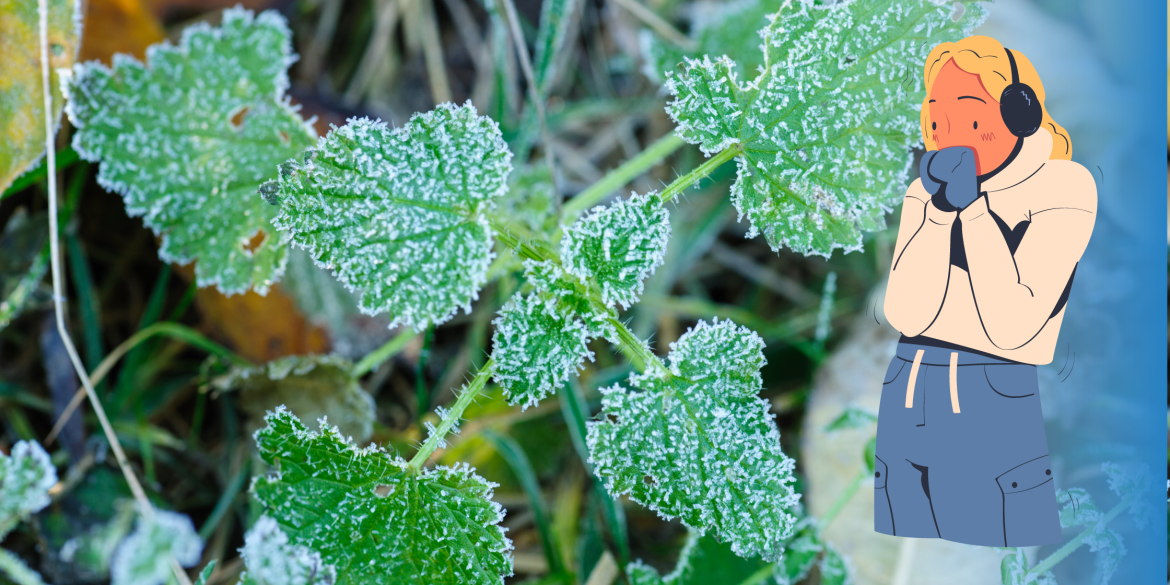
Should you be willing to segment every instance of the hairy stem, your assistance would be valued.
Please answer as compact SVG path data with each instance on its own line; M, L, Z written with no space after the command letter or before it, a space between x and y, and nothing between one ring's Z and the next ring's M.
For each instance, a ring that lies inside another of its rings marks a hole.
M430 435L422 446L410 461L409 466L412 471L419 471L446 435L461 417L465 409L479 394L483 389L492 373L493 359L489 358L467 387L462 392L437 427L435 432Z
M648 351L646 347L633 332L628 329L620 320L611 317L607 320L617 331L621 343L619 347L622 351L640 371L646 371L651 364L656 364L661 368L665 370L664 366L656 355Z
M366 355L353 367L352 374L355 378L365 375L404 349L407 344L418 335L415 331L407 329L396 336L377 349Z
M1081 533L1034 567L1028 569L1027 574L1041 574L1051 569L1079 547L1087 536L1099 526L1107 525L1131 503L1135 496L1130 496L1115 506L1097 523L1081 532Z
M708 175L724 163L741 154L741 150L736 144L725 149L690 172L680 177L673 182L659 195L660 201L664 204L693 184Z
M565 203L561 216L563 224L568 225L582 212L603 199L615 190L625 185L657 164L686 144L682 139L672 132L649 146L639 154L608 173L601 179Z

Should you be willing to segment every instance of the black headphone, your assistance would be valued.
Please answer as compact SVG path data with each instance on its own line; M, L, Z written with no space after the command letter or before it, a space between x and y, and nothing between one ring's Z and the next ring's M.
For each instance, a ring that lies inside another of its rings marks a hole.
M1010 132L1015 136L1022 138L1030 136L1038 130L1042 122L1043 113L1041 104L1034 91L1029 85L1020 83L1017 67L1012 52L1005 47L1011 69L1012 83L1003 90L1000 101L1001 116Z

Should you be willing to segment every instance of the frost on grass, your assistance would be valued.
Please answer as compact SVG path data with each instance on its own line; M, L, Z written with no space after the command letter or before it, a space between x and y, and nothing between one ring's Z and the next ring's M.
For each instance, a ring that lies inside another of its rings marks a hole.
M354 119L323 138L299 160L291 160L280 166L279 179L263 186L260 191L269 202L280 205L274 224L299 247L305 248L319 265L332 270L347 288L361 290L360 309L368 314L391 313L391 328L404 324L417 330L449 320L460 307L468 312L483 283L492 257L492 231L485 213L505 191L512 157L494 120L478 115L469 102L462 107L444 103L431 112L414 115L405 126L394 129L367 119Z
M184 567L190 567L199 561L203 544L196 532L190 519L185 515L163 510L155 510L153 520L139 513L135 529L121 544L114 554L111 564L111 585L163 585L172 574L171 558Z
M235 368L226 375L214 381L213 385L220 390L239 390L240 404L255 429L261 427L264 414L282 404L301 420L312 421L325 417L345 435L350 436L359 444L364 444L372 436L375 416L375 401L361 386L352 373L352 365L348 360L335 356L286 356L256 367Z
M0 451L0 539L31 514L39 511L49 504L48 490L58 481L56 471L48 455L38 443L30 441L17 441L7 457Z
M1062 506L1059 515L1062 528L1083 527L1090 529L1091 533L1081 542L1090 546L1089 551L1095 553L1096 576L1093 581L1100 585L1107 585L1121 560L1128 552L1120 534L1109 528L1102 521L1105 515L1097 506L1086 490L1079 488L1071 488L1058 492L1058 501ZM1016 581L1004 581L1012 585L1031 583L1020 578ZM1111 465L1107 463L1102 467Z
M252 288L262 294L282 275L287 254L270 221L276 212L256 194L258 185L275 175L279 164L311 145L315 134L290 104L284 93L288 86L287 69L294 60L288 27L277 11L266 11L255 17L249 10L226 9L220 28L199 24L186 28L177 47L165 42L148 48L146 65L124 55L115 55L112 70L97 62L76 65L67 86L69 119L77 129L72 145L84 159L101 162L98 183L123 196L128 214L143 217L144 223L162 237L159 255L164 261L184 264L196 259L195 275L199 286L217 285L224 294L240 293Z
M783 453L769 404L757 395L763 385L759 370L765 363L762 340L754 333L727 320L710 323L701 322L671 345L668 372L657 367L630 377L631 390L618 385L602 389L602 420L589 422L587 439L591 460L612 496L625 494L668 519L678 517L688 527L701 531L712 530L740 556L760 555L769 562L781 559L784 540L791 536L796 519L789 512L800 500L792 487L794 461Z
M592 362L594 355L586 345L595 337L617 338L616 330L607 320L609 314L591 306L586 284L551 261L537 262L525 260L526 278L536 289L531 293L514 295L502 308L493 323L493 378L502 388L510 404L522 403L522 409L535 404L558 388L581 368L587 356Z
M687 59L680 72L669 72L666 87L675 98L666 109L678 125L678 134L710 155L731 147L738 148L738 177L731 191L741 221L746 215L750 223L749 238L763 233L773 250L786 247L803 254L829 256L834 249L861 250L862 232L884 229L884 214L892 210L904 193L912 159L911 147L921 143L919 111L923 96L921 73L927 52L938 43L962 38L985 18L986 10L973 0L958 2L966 8L957 22L950 19L955 7L924 0L891 3L883 0L857 0L825 8L794 0L787 0L758 33L763 41L764 70L741 78L736 63L726 56L705 55L700 59Z
M626 569L632 585L735 585L745 581L769 564L759 559L745 559L734 554L726 543L720 543L711 535L704 535L691 529L673 571L664 576L660 575L657 570L639 560L629 564ZM782 566L774 564L772 575L760 581L760 585L775 585L781 581Z
M277 522L267 515L262 515L245 535L245 545L239 552L247 570L240 578L240 585L331 585L336 582L336 568L323 562L320 554L303 546L290 544L288 536L281 530Z
M643 290L643 280L663 263L671 231L668 213L655 194L651 193L620 200L608 206L597 206L567 229L562 242L562 258L568 272L585 282L592 277L600 288L601 300L610 308L627 308L637 301Z
M490 499L496 484L486 481L465 465L453 467L440 466L412 473L406 461L375 446L360 449L339 434L336 428L324 424L319 432L311 432L283 406L266 416L267 426L254 433L261 458L277 471L254 480L250 491L288 538L288 545L318 553L323 564L335 566L337 585L385 585L401 583L427 583L439 585L502 585L504 576L512 575L512 545L498 524L503 519L503 509Z

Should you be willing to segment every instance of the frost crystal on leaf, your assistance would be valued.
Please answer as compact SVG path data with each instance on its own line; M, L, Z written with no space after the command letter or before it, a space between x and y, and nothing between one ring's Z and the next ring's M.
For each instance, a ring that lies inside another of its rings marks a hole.
M857 0L823 8L796 0L787 0L762 30L764 66L751 81L741 80L735 63L725 56L686 60L681 72L669 72L666 87L675 98L666 109L678 125L678 134L710 155L733 146L738 149L738 177L731 196L741 218L750 220L749 238L763 233L774 251L784 246L806 255L829 256L834 249L861 250L862 232L884 229L884 217L903 196L912 160L911 147L921 143L919 109L924 95L920 77L925 57L936 43L961 39L987 16L984 8L973 0L962 0L965 9L957 23L950 18L954 7L923 0L890 3L882 0Z
M1009 553L1001 562L1001 579L1003 585L1057 585L1055 577L1050 570L1040 574L1028 572L1027 559L1022 548L1018 548L1013 552Z
M1148 464L1139 464L1132 473L1127 473L1118 465L1111 462L1104 462L1101 469L1108 477L1108 485L1111 490L1123 498L1134 497L1128 508L1138 529L1142 530L1154 516L1152 503L1160 485L1150 476Z
M72 145L84 159L101 162L99 184L123 196L128 214L143 217L144 223L162 237L159 255L164 261L184 264L198 259L195 270L198 286L217 285L224 294L241 293L252 287L262 295L283 273L287 252L269 222L276 212L257 195L257 186L276 174L277 165L311 145L315 134L290 105L284 93L288 86L287 69L292 62L290 34L284 19L274 10L255 15L243 9L226 9L219 29L201 23L186 29L178 46L162 43L148 48L146 65L124 55L115 55L112 70L96 62L76 65L66 88L69 120L78 128Z
M485 480L466 465L451 467L440 466L412 473L406 461L375 446L359 449L330 426L322 425L320 432L311 432L282 406L266 416L267 426L254 433L261 459L278 469L272 474L254 480L250 491L289 538L288 543L320 554L321 562L336 567L337 585L385 585L403 583L502 585L504 576L512 575L512 545L498 525L504 514L500 505L490 500L495 484Z
M644 279L663 263L671 231L668 213L659 202L657 194L651 193L620 200L608 206L597 206L567 229L562 242L562 257L567 271L583 281L593 278L599 287L602 300L610 309L620 305L624 309L635 303L642 292Z
M822 585L850 585L854 582L853 577L854 570L849 560L845 557L831 544L825 543L825 554L818 563Z
M757 395L763 385L759 370L765 363L760 336L727 320L700 323L671 345L669 372L653 369L644 374L629 376L633 391L618 385L602 389L603 421L589 421L587 440L591 460L612 496L629 493L632 499L668 518L679 517L684 524L699 531L712 530L740 556L760 555L769 562L781 559L784 540L791 535L796 519L789 512L800 500L792 486L794 461L783 453L769 404Z
M203 544L196 532L190 519L185 515L163 510L155 510L153 520L140 514L134 532L124 540L115 553L111 563L111 585L163 585L172 573L171 558L186 568L199 562Z
M48 490L57 483L57 472L48 455L38 443L30 441L17 441L7 456L0 452L0 539L30 514L37 512L49 504Z
M601 336L616 340L617 332L606 319L609 315L594 308L589 301L586 284L551 261L537 262L525 260L526 276L536 289L530 294L514 295L501 309L493 324L493 378L501 385L510 404L523 403L522 410L537 403L575 374L587 357L592 360L593 354L586 345L594 338Z
M245 543L240 552L247 571L241 578L241 584L254 585L331 585L336 582L336 568L323 563L320 554L302 546L290 544L288 536L281 530L277 522L267 515L262 515L245 535Z
M1089 527L1091 531L1083 541L1090 546L1090 551L1099 553L1095 558L1097 573L1094 581L1101 585L1108 584L1121 559L1128 553L1120 534L1106 526L1102 521L1105 515L1101 512L1087 492L1079 487L1058 492L1058 502L1063 504L1059 517L1063 528L1082 526ZM1112 464L1105 462L1102 469L1107 471Z
M405 126L395 129L367 119L354 119L323 138L299 160L291 160L280 166L279 181L266 184L261 190L268 201L281 206L273 223L300 247L305 248L319 265L334 270L338 279L350 289L361 289L360 309L369 315L389 311L392 317L391 328L404 324L421 331L429 324L445 323L461 306L467 313L484 282L492 256L492 231L485 213L505 191L512 157L494 120L478 115L469 102L462 107L444 103L429 113L416 114Z

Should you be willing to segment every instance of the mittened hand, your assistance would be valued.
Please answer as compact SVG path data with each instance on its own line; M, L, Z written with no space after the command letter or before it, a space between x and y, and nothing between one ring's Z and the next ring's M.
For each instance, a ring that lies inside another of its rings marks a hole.
M928 151L922 158L920 165L920 173L923 187L932 195L932 201L936 207L943 211L958 211L969 205L979 196L974 151L967 147L955 146L936 151Z

